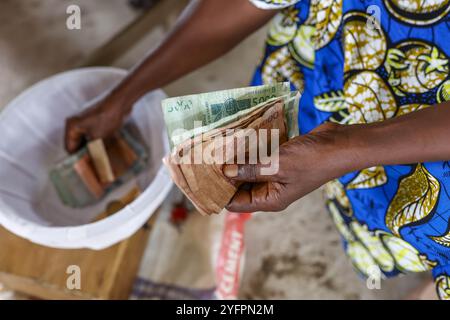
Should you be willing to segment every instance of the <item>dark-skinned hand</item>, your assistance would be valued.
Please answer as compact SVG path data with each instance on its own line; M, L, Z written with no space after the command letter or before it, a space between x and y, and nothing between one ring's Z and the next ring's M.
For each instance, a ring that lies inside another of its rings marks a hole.
M309 134L297 137L281 145L279 149L279 167L277 173L270 175L262 175L260 170L264 167L260 164L226 165L223 170L224 174L233 180L247 183L246 187L240 188L226 208L230 211L236 212L281 211L293 202L321 186L323 184L345 173L351 156L341 156L342 142L336 143L337 137L342 135L339 125L328 123L320 126ZM346 140L339 137L340 142Z
M107 137L111 135L121 127L131 108L125 108L121 105L111 95L107 95L90 103L90 106L82 112L66 120L65 137L65 148L69 153L73 153L83 146L86 141Z

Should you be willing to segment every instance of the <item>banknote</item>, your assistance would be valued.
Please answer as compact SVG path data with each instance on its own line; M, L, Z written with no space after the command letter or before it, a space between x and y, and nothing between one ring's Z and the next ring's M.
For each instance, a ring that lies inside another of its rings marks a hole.
M231 123L239 121L243 117L251 113L265 105L271 102L281 98L284 104L283 112L287 127L287 132L288 138L292 138L298 134L298 122L297 118L298 112L299 92L290 92L290 93L272 98L269 99L259 104L244 110L241 110L222 118L215 122L200 126L195 127L189 130L179 129L172 131L170 138L174 146L176 146L188 139L215 129L221 128Z
M177 122L180 127L187 122L187 128L177 128L169 131L169 138L174 146L171 153L162 160L169 170L172 178L177 185L191 201L200 213L206 215L217 214L223 209L234 195L240 185L231 181L223 175L222 168L225 163L232 163L239 158L238 150L241 148L244 158L249 159L252 154L260 159L262 147L267 151L273 145L272 141L277 141L277 146L298 135L297 115L300 96L299 92L289 92L289 84L280 84L273 86L264 86L264 90L280 93L276 97L266 96L259 102L241 109L237 108L222 112L221 116L212 119L209 115L200 115L195 119L206 119L204 124L196 127L190 121L191 114L187 111L186 116L189 120L181 118L172 119L170 113L166 114L166 122L168 126ZM195 96L189 96L189 101L201 101L203 107L193 105L193 109L202 110L206 113L210 112L212 103L204 100L208 97L208 93ZM255 132L255 143L246 142L243 133L247 134L251 142L251 134ZM184 97L169 99L173 101L183 101ZM265 140L261 130L265 130L268 134ZM247 95L246 99L253 100L252 95ZM226 97L228 93L221 92L222 97ZM211 97L216 98L217 93L212 93ZM272 150L268 155L273 155ZM171 105L166 102L165 106ZM236 91L241 89L232 89Z
M181 141L173 141L172 138L180 135L179 131L188 131L197 127L201 127L216 123L222 119L256 106L267 101L267 100L286 95L290 93L290 86L289 82L241 88L218 91L184 96L169 98L162 101L162 106L165 122L170 140L171 148ZM174 134L177 130L179 134Z

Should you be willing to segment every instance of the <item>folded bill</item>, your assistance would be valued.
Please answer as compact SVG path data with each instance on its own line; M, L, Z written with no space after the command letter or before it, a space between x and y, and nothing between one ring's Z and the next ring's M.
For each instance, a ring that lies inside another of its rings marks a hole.
M283 96L290 92L290 86L289 82L285 82L272 85L266 85L233 89L178 97L169 98L162 101L162 105L165 122L170 140L171 148L182 142L181 139L186 135L180 136L180 131L190 131L196 128L211 125L211 129L220 125L220 120L229 117L258 105L272 98Z
M203 117L199 114L203 112L208 113L212 109L204 107L213 105L207 98L211 97L217 101L217 96L230 97L233 93L209 93L185 97L171 98L163 101L163 108L173 105L174 101L184 101L199 102L200 104L191 103L190 108L186 115L188 119L184 119L176 112L175 118L171 119L172 112L164 112L170 140L174 146L171 153L162 160L168 168L173 180L191 201L201 214L207 215L219 213L229 202L240 186L223 175L222 170L224 164L239 163L253 163L262 162L268 166L267 174L271 174L269 169L277 159L275 154L278 150L278 146L298 134L297 117L299 97L299 92L290 92L288 83L253 88L233 89L234 93L245 89L245 99L257 101L261 97L260 92L272 92L274 96L267 95L260 102L242 109L236 108L230 111L223 111L221 116L213 119L208 115L203 115L204 122L197 126L191 121L194 113L198 119ZM181 128L175 127L175 122L182 126L187 125ZM251 91L256 95L254 100ZM226 108L226 104L222 104L222 108Z

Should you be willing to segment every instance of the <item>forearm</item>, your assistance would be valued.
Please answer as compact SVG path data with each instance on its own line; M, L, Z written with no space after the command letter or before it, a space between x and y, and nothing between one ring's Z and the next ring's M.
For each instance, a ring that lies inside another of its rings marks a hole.
M184 11L175 27L165 40L140 63L131 70L128 77L118 86L113 91L112 96L121 101L120 105L130 109L134 102L147 92L153 89L161 87L212 61L227 52L249 35L266 23L275 13L274 11L261 10L256 8L247 0L202 0L192 2Z
M342 131L345 131L343 142L349 152L352 163L350 165L351 169L356 170L377 165L389 165L446 160L450 160L450 145L449 141L450 133L450 103L446 102L429 108L377 123L362 125L349 126Z

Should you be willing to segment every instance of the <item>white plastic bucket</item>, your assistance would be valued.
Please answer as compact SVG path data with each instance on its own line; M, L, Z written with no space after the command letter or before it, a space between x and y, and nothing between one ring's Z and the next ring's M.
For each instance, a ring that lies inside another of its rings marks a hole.
M113 68L85 68L62 73L40 82L28 89L11 102L0 115L0 224L12 232L35 243L56 248L81 248L102 249L112 245L130 236L146 223L149 218L160 205L172 187L171 179L161 163L161 159L168 151L168 143L160 103L166 96L161 90L151 92L138 101L131 116L132 120L139 128L144 139L150 150L150 159L148 168L135 179L111 193L96 205L83 209L75 209L67 207L62 204L50 182L48 172L55 162L67 156L63 146L65 119L69 116L80 112L86 103L104 92L126 76L126 71ZM133 183L146 187L139 197L119 212L98 222L88 223L103 210L110 201L126 194Z

